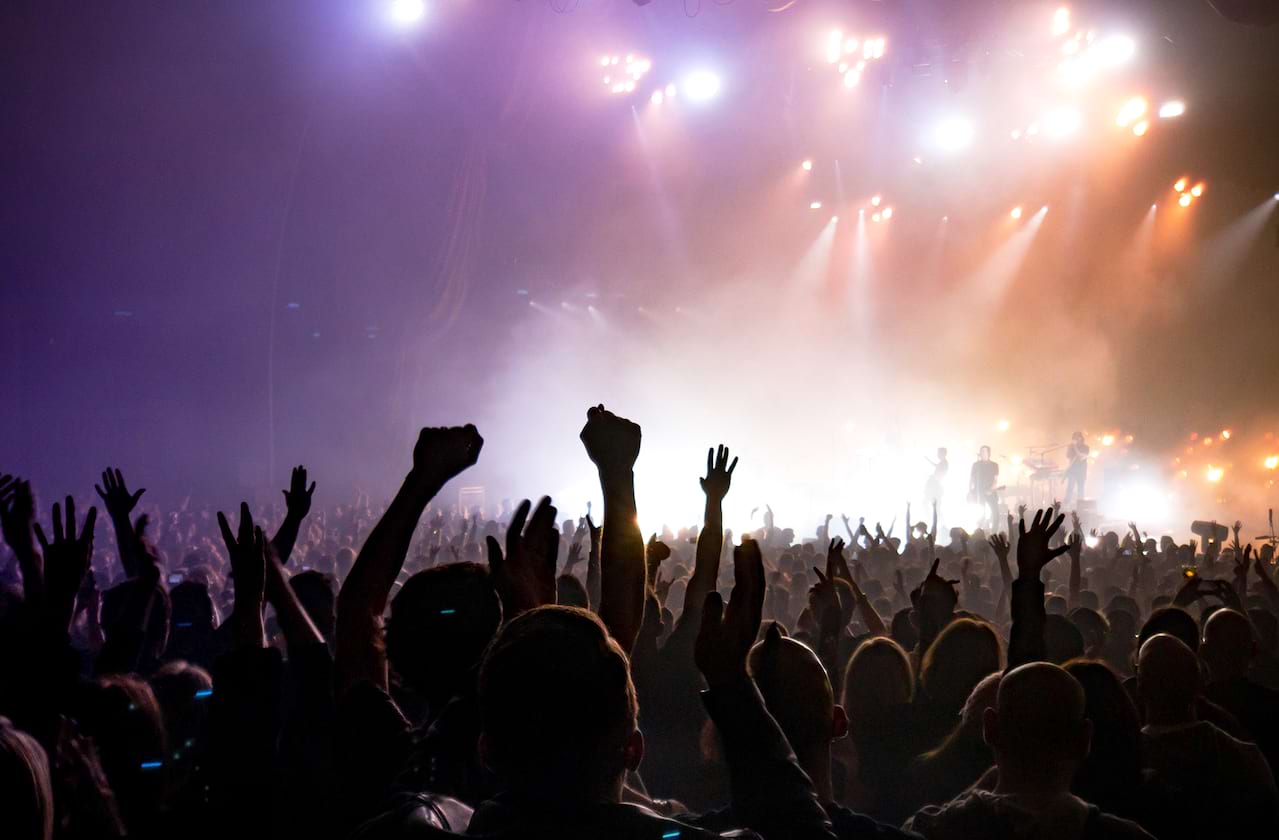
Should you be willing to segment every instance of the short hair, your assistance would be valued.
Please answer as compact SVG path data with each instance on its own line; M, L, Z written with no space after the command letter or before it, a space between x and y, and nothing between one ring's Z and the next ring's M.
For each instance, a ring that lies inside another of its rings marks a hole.
M1158 633L1142 643L1138 655L1138 692L1144 704L1166 709L1187 709L1193 702L1201 687L1202 679L1197 656L1181 639L1165 633Z
M429 687L441 691L453 691L455 683L470 671L480 659L502 620L501 605L486 568L476 563L447 563L412 575L403 585L392 601L386 633L386 649L389 662L407 683L419 690Z
M566 785L591 786L619 778L625 770L623 752L630 734L636 730L638 703L627 656L594 613L574 607L544 606L521 614L503 626L484 655L479 674L479 701L485 744L485 761L509 787L557 792Z
M749 669L769 712L776 721L795 750L830 741L831 723L835 704L832 686L823 664L808 646L794 639L784 637L777 623L772 623L761 641L751 649L748 661Z
M1169 606L1155 609L1142 626L1138 634L1138 648L1152 637L1159 634L1167 634L1181 641L1192 651L1197 651L1199 646L1199 626L1193 617L1183 609Z
M1083 687L1069 672L1057 665L1044 662L1032 662L1008 671L1000 681L997 698L997 710L999 733L999 752L1022 761L1035 761L1058 756L1078 735L1085 722L1086 697Z

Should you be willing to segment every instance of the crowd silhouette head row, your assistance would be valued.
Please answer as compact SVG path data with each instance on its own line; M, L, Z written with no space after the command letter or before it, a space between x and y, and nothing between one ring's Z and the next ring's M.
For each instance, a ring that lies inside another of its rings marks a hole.
M299 465L279 505L241 503L231 514L184 499L159 504L115 467L102 471L94 500L79 488L45 508L26 479L0 474L0 792L0 835L6 838L217 837L405 838L422 836L688 838L1141 838L1274 837L1279 829L1279 601L1272 544L1221 543L1150 539L1137 525L1086 537L1081 517L1059 505L1039 511L990 509L986 527L939 540L947 503L930 483L930 521L869 525L841 512L808 529L762 502L762 525L734 540L722 518L739 460L723 445L709 449L704 473L664 479L700 482L706 508L647 540L639 530L634 480L642 443L641 426L600 406L589 408L579 438L599 477L603 511L561 511L549 497L468 510L444 501L443 488L479 461L485 443L475 426L422 429L394 493L325 494Z

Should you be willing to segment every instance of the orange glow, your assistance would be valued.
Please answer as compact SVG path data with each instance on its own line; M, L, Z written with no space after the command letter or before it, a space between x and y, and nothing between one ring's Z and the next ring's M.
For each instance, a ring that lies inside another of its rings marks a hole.
M1276 470L1279 466L1279 454L1274 454L1266 457L1263 462L1264 467L1268 470Z
M1223 429L1220 434L1221 439L1226 440L1230 440L1232 432L1228 429Z
M1010 212L1010 217L1015 220L1020 219L1022 215L1022 208L1019 206L1013 208Z
M878 207L881 203L882 200L880 195L876 195L871 198L871 202L872 206Z
M1187 184L1187 180L1183 177L1176 181L1174 185L1174 190L1178 192L1183 192L1186 188Z
M1191 195L1183 193L1178 201L1179 205L1183 207L1188 207L1192 200Z
M1208 481L1212 483L1220 482L1224 475L1224 468L1211 465L1209 465L1206 471L1205 476Z
M1197 198L1201 196L1205 190L1205 186L1202 182L1195 185L1190 191L1191 195Z
M893 214L893 208L887 206L882 212L882 218L886 220L891 219Z
M1149 121L1143 120L1134 125L1132 129L1133 134L1137 136L1144 136L1147 132L1149 128Z
M1108 447L1113 445L1115 441L1115 436L1111 434L1107 434L1102 437L1102 444Z

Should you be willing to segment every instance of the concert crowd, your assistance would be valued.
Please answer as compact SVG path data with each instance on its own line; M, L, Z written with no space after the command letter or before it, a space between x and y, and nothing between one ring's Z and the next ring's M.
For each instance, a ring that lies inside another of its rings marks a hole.
M0 474L0 837L10 840L61 838L397 838L466 835L505 838L961 838L1273 838L1279 835L1279 605L1273 541L1241 541L1242 522L1200 543L1092 528L1073 511L1083 484L1077 468L1067 499L1045 510L1003 509L990 494L997 470L974 466L971 497L988 508L985 528L937 533L946 506L935 471L928 508L886 526L834 513L815 525L788 528L770 506L752 533L726 532L721 511L739 461L722 445L668 481L700 481L706 509L646 539L638 527L634 474L643 468L640 426L599 406L588 409L580 440L599 475L603 511L559 511L549 498L460 510L444 489L483 456L476 427L424 428L405 458L403 484L312 506L317 481L297 466L280 505L151 498L145 477L108 467L93 488L34 488L20 477Z

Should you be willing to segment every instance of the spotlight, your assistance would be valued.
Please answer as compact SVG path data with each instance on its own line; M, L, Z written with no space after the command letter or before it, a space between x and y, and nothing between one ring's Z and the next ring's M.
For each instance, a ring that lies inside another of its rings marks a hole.
M871 199L871 205L877 207L880 205L882 200L880 195L874 195Z
M1063 35L1069 31L1071 23L1070 18L1070 8L1063 6L1055 10L1052 23L1052 34L1055 36Z
M705 71L699 71L690 75L685 81L685 94L695 101L705 101L713 98L719 93L721 85L720 78L715 74Z
M664 95L661 89L653 92L650 98L650 102L655 105L659 105L663 103L664 99Z
M1116 124L1121 127L1127 127L1132 123L1142 117L1146 112L1148 105L1147 101L1142 97L1133 97L1124 103L1119 112L1116 118Z
M845 53L856 53L859 44L856 38L850 38L844 42L843 49Z
M610 57L606 55L601 58L601 67L608 67L610 64Z
M1044 130L1049 136L1062 137L1067 136L1076 132L1082 123L1082 117L1079 111L1071 107L1062 107L1051 112L1044 118Z
M1163 103L1158 112L1158 116L1165 119L1179 117L1185 113L1185 102L1178 100L1173 100Z
M843 83L846 88L852 88L858 85L860 81L861 75L860 71L856 69L850 69L843 74Z
M1107 434L1102 437L1102 442L1103 446L1109 447L1113 445L1115 441L1115 436L1111 434Z
M1149 128L1149 122L1146 120L1142 120L1135 124L1132 129L1132 133L1136 136L1144 136L1147 132Z
M1000 419L997 424L997 429L1002 432L1007 431L1010 427L1010 422L1006 419Z
M891 219L893 215L893 207L886 207L881 213L882 218L885 220Z
M1192 199L1190 195L1183 193L1180 197L1178 201L1179 205L1183 207L1188 207L1191 203Z
M1224 440L1229 440L1232 434L1230 429L1223 429L1220 434L1220 438Z
M809 206L810 210L816 210L821 209L822 205L821 201L815 201L811 202Z
M1211 483L1216 483L1220 482L1224 475L1224 468L1211 465L1209 465L1205 474L1205 478Z
M883 215L879 212L877 212L872 215L872 221L877 223L881 221Z
M1040 127L1038 122L1033 122L1026 128L1026 136L1031 137L1035 136L1039 133Z
M1279 201L1279 192L1276 192L1273 197L1275 201Z
M1099 45L1100 55L1105 62L1112 65L1123 64L1132 58L1136 50L1135 42L1131 38L1124 36L1113 36L1106 39Z
M1275 455L1270 455L1265 458L1263 462L1265 469L1270 470L1276 470L1279 466L1279 454Z
M1177 180L1174 185L1174 190L1180 193L1186 189L1187 181L1184 177Z
M934 130L933 138L937 147L946 152L958 152L970 146L975 136L975 131L971 122L963 118L953 117L941 121Z
M1010 212L1010 217L1015 220L1022 218L1023 211L1021 206L1015 206Z
M1015 140L1019 140L1021 137L1021 130L1015 129L1010 132L1011 139Z
M675 97L677 94L677 86L673 83L671 83L666 86L665 91L665 96L669 98Z
M426 11L425 0L393 0L389 7L389 13L392 20L399 25L407 27L416 23L424 17Z
M1193 187L1190 191L1191 195L1197 198L1203 194L1205 187L1203 183L1199 183Z
M813 164L811 160L805 159L801 164L801 168L805 171L812 171L813 167Z

